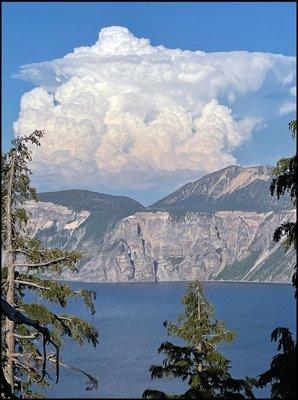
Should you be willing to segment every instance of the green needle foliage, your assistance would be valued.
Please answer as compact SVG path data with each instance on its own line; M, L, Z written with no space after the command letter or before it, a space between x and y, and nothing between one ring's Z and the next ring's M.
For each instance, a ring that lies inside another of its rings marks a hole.
M75 290L69 285L49 278L53 276L58 277L65 268L76 272L76 263L81 257L80 253L73 251L66 251L55 248L48 248L38 240L31 238L27 231L28 216L24 205L27 200L37 200L36 191L30 184L28 163L31 159L30 146L35 145L39 147L43 132L35 131L29 137L14 139L12 147L8 153L2 155L2 237L4 260L4 266L1 272L1 286L2 290L1 305L4 304L1 320L2 334L2 346L1 379L4 383L2 392L3 398L23 398L42 397L37 388L47 387L52 379L48 371L52 369L58 383L59 378L59 365L84 374L88 378L86 390L97 388L97 380L91 375L74 366L66 364L60 357L59 349L66 337L80 345L88 341L94 348L98 342L98 332L91 324L75 315L51 311L50 307L40 304L40 299L45 300L44 304L54 303L64 309L70 300L81 300L93 315L95 311L94 302L95 293L87 290ZM27 294L31 294L38 302L29 304L25 302Z
M229 372L230 363L217 349L218 345L224 342L230 343L236 338L236 333L226 329L223 321L214 319L214 307L209 303L204 295L202 286L197 280L189 285L187 292L182 299L185 310L178 318L177 323L163 322L168 334L183 340L184 346L176 345L168 341L162 343L158 350L159 353L163 353L165 357L162 365L155 365L150 368L151 378L180 378L188 383L189 389L183 395L170 395L157 390L146 390L143 394L143 398L165 399L170 398L201 399L220 398L233 399L254 398L252 388L255 382L251 379L233 379Z
M291 399L297 398L297 366L296 362L297 356L297 343L292 339L292 335L288 328L284 327L278 327L271 333L271 341L278 342L278 353L273 358L269 369L261 375L258 380L258 386L263 387L271 384L271 398L280 398ZM274 172L276 176L273 180L271 186L271 194L276 193L278 199L286 193L289 193L294 205L296 205L297 197L297 153L295 156L282 159L278 161ZM277 227L273 236L274 241L278 242L285 236L284 246L287 251L291 246L297 247L297 227L296 222L286 222ZM295 290L295 297L297 297L298 282L297 275L297 265L296 263L292 280ZM288 126L292 133L292 137L296 138L297 121L291 121Z
M277 176L272 181L270 189L272 195L276 194L278 199L287 193L289 194L294 205L296 207L298 174L297 169L297 153L295 156L279 159L273 173ZM275 242L279 242L285 236L284 246L287 251L293 244L296 249L297 243L297 227L296 222L286 222L277 227L272 238ZM297 263L294 268L294 272L292 280L297 295L298 284L297 269ZM292 137L296 138L297 121L291 121L289 124L289 128L292 133Z
M271 341L278 342L278 351L282 351L273 357L270 367L267 371L260 375L258 382L258 387L264 387L271 383L271 398L297 399L297 377L296 370L297 366L296 362L297 358L297 350L296 343L292 340L292 335L288 328L278 327L271 333Z

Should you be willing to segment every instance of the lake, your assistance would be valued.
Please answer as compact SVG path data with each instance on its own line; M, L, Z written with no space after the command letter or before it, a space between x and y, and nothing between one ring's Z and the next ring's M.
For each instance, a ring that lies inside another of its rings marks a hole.
M60 382L44 393L48 397L79 397L83 398L114 397L140 397L146 388L154 388L180 394L186 386L178 380L150 380L149 366L162 362L162 356L157 355L157 350L162 341L169 339L162 324L166 320L175 321L183 309L180 300L187 286L187 282L160 282L158 283L103 284L81 283L71 283L72 287L87 288L97 291L96 307L97 313L93 316L87 313L84 305L79 302L71 302L68 312L83 316L100 330L99 344L95 349L89 345L78 346L67 342L61 350L61 356L64 361L85 370L98 378L100 387L95 391L85 391L85 377L79 373L61 367ZM276 352L276 344L270 342L271 331L278 326L288 326L295 336L295 309L294 292L291 285L278 284L238 283L204 282L206 296L215 307L216 317L225 321L228 329L237 330L238 336L231 345L223 345L222 350L226 357L231 360L231 370L234 377L255 376L266 370L272 357ZM260 396L267 396L268 390L255 392Z

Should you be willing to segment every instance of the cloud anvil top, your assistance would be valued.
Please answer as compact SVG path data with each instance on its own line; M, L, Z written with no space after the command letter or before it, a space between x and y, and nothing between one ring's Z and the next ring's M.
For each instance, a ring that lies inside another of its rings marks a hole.
M46 180L48 189L77 187L81 182L88 189L104 190L113 187L143 191L159 187L168 188L175 182L179 183L236 163L235 150L248 140L253 132L261 130L268 122L295 110L295 72L296 58L268 53L239 51L210 53L151 46L149 40L136 38L126 28L113 26L101 30L97 41L93 46L76 48L73 52L60 59L23 66L17 76L33 83L38 87L22 95L20 115L14 126L15 135L27 135L37 128L46 131L42 146L33 152L32 168L36 182Z

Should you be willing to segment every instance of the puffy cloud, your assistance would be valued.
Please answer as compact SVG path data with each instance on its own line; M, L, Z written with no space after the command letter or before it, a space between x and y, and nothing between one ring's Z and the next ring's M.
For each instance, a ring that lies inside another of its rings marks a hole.
M235 150L251 137L252 132L260 129L265 122L261 107L257 111L243 110L245 99L252 98L265 105L268 86L278 94L275 107L271 115L288 112L290 102L285 95L291 98L294 93L295 75L295 58L265 53L251 53L242 51L211 53L166 48L162 46L152 47L148 39L137 39L124 27L110 27L101 30L97 41L92 47L80 47L60 59L22 66L17 77L33 82L37 87L23 95L19 117L14 126L15 135L27 135L37 128L45 131L42 146L34 150L32 168L36 180L43 187L50 189L80 187L99 190L120 191L133 189L142 191L161 188L165 191L174 185L236 162Z
M296 111L296 102L286 102L280 107L279 111L279 115L286 115L292 113Z
M294 86L290 88L290 94L295 97L295 101L289 101L282 104L279 110L279 114L280 116L285 115L296 112L296 86Z

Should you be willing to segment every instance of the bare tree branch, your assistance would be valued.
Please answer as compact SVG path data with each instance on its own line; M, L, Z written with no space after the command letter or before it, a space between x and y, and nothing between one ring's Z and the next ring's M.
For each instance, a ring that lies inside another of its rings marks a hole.
M24 267L37 268L47 266L61 262L66 261L69 259L66 257L61 257L56 259L55 259L44 262L31 264L27 263L21 264L15 264L15 267Z
M32 333L31 335L20 335L16 333L14 333L14 335L16 338L25 339L33 339L37 337L38 337L39 333L38 332L34 332L36 333ZM18 354L21 355L21 354L22 353Z
M37 288L47 290L51 290L51 288L49 287L45 287L36 283L28 281L18 280L16 278L15 282L21 284L28 286L32 286Z
M97 389L98 385L98 382L96 378L89 374L79 368L72 366L68 364L65 364L60 361L59 362L60 365L73 370L81 373L87 377L88 379L88 381L86 383L86 390L90 390ZM49 361L57 363L57 359L55 357L54 359L54 354L49 354L48 357Z

